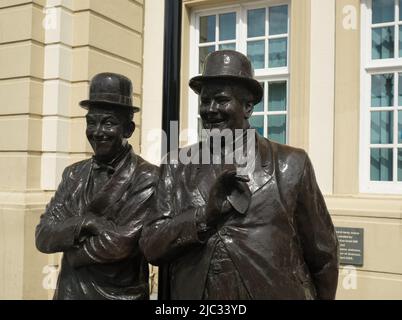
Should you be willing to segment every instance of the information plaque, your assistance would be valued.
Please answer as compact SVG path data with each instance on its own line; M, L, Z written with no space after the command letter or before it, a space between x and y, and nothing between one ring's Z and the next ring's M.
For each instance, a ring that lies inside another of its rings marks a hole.
M360 228L337 227L335 228L339 242L340 252L340 265L346 265L363 266L363 254L364 242L363 244L364 236L364 229Z

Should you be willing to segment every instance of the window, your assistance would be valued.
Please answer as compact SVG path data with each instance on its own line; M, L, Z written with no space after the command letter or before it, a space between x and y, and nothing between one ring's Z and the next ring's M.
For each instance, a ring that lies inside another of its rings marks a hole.
M361 148L361 192L402 194L402 0L367 0L362 3L362 74L361 135L362 139Z
M190 78L202 73L206 56L211 52L218 50L231 49L239 51L248 56L252 63L255 70L255 77L262 85L264 89L264 98L259 104L255 106L253 115L250 120L251 125L262 135L280 143L287 143L288 138L288 113L289 107L288 103L289 87L289 14L290 4L285 1L265 1L247 5L229 6L194 12L192 17L191 32L191 55ZM201 123L198 110L198 97L190 91L189 98L189 127L201 129ZM190 142L197 142L197 136L190 136Z

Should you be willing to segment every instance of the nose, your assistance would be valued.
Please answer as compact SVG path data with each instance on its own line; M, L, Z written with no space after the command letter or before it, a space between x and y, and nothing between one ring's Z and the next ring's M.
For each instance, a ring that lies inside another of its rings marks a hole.
M103 134L103 127L101 123L97 123L99 124L96 124L95 131L94 129L93 134L95 138L97 137L101 137Z
M207 112L210 113L217 113L218 111L218 105L214 99L212 99L208 105L207 108Z

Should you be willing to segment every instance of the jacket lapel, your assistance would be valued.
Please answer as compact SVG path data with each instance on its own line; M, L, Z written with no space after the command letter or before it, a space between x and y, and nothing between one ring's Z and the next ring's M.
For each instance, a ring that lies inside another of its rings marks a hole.
M106 212L108 208L121 199L124 193L127 189L127 186L131 183L133 174L134 174L137 163L137 157L131 149L124 158L119 166L108 182L100 191L94 198L89 205L89 209L95 213L102 215Z
M249 175L250 180L248 183L248 185L252 194L256 193L259 190L271 180L273 176L274 172L274 165L272 147L268 140L256 134L257 144L256 156L255 163L255 167L253 173Z

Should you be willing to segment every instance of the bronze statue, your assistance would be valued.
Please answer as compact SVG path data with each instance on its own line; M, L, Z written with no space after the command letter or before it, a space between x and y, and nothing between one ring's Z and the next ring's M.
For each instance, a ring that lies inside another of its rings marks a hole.
M139 249L138 243L144 218L157 181L157 168L136 155L127 140L131 137L135 129L133 118L134 113L140 110L132 104L133 89L131 81L123 76L111 73L103 73L95 76L91 82L89 100L81 101L80 105L88 110L86 117L87 126L86 135L94 151L94 157L74 164L64 170L62 180L54 196L47 206L36 230L36 246L43 253L64 252L62 263L54 299L122 299L126 300L149 299L148 272L147 261Z
M247 175L237 174L237 165L217 164L197 164L201 154L193 151L202 149L200 141L197 148L187 147L179 152L190 153L193 160L189 165L178 161L169 161L160 168L160 177L152 209L146 220L140 242L145 255L150 262L162 268L160 294L161 299L334 299L338 280L338 242L331 219L316 181L312 165L305 151L276 143L262 137L254 131L255 153L254 171ZM218 131L241 129L245 132L250 129L249 120L254 106L263 98L263 88L255 79L250 61L240 53L228 50L214 52L207 57L203 75L191 79L189 85L200 97L200 114L204 128Z

